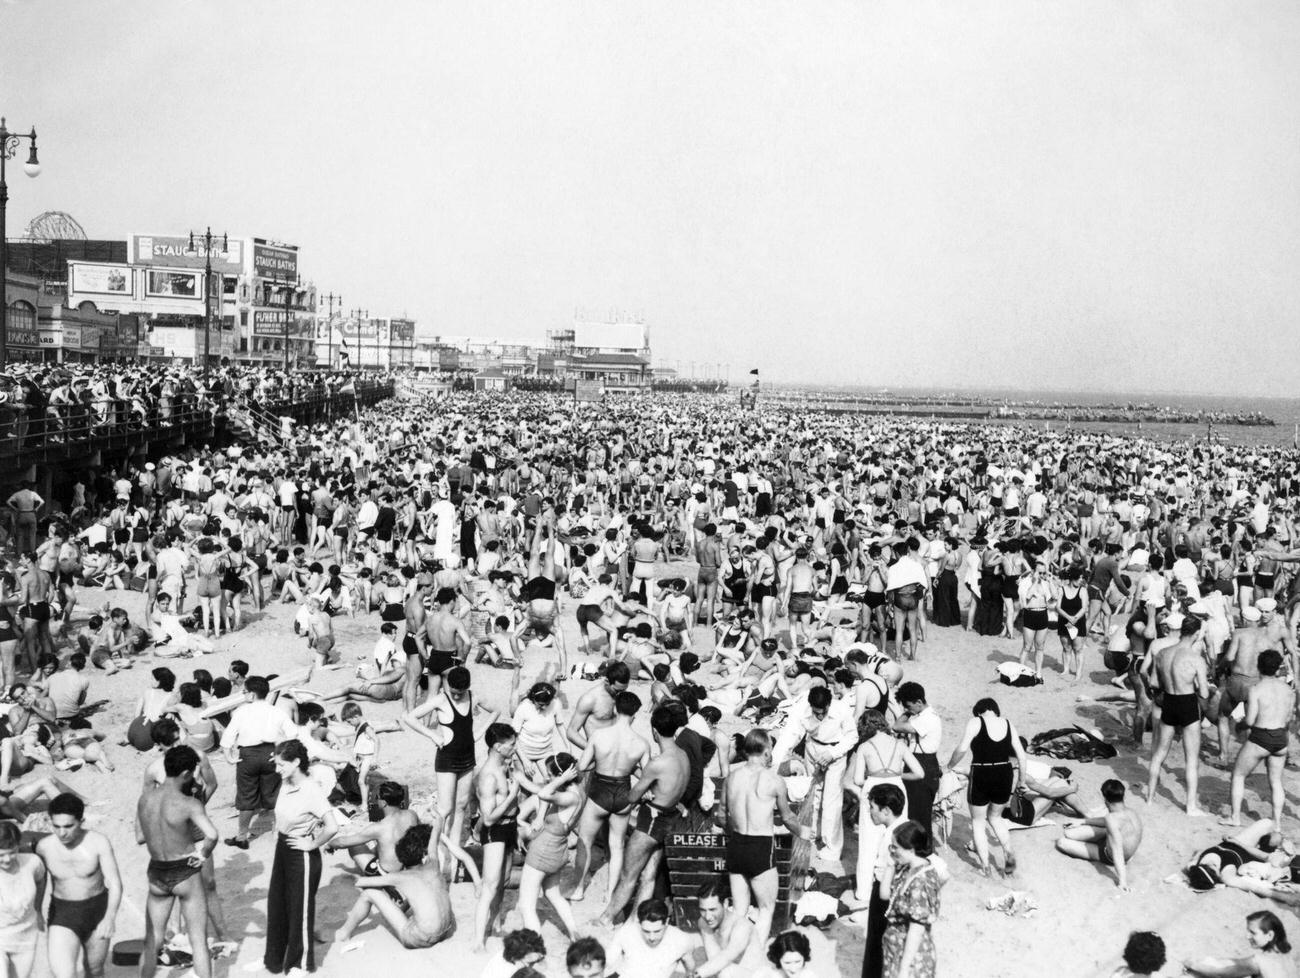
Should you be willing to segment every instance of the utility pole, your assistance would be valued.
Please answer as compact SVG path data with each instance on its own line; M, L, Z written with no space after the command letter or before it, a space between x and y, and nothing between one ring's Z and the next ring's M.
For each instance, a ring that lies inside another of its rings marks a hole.
M328 304L327 333L327 348L328 352L327 369L333 371L333 326L332 322L334 303L337 300L342 308L342 295L337 296L331 293L324 297Z
M204 282L205 304L205 321L203 375L205 387L209 377L210 361L210 340L212 309L212 267L211 256L214 237L209 226L202 237L205 251L205 273ZM192 254L195 250L195 233L190 231L188 250ZM223 232L221 239L223 255L228 253L228 236Z
M284 327L284 368L286 372L290 370L290 340L292 320L291 308L296 286L295 282L286 279L284 284L285 296L285 307L286 319Z

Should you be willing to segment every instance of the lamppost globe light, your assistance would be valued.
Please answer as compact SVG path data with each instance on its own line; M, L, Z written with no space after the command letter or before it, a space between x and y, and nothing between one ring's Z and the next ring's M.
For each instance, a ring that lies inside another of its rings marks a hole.
M24 164L24 171L29 178L34 178L38 177L41 171L41 166L39 162L33 162L30 158L29 161Z

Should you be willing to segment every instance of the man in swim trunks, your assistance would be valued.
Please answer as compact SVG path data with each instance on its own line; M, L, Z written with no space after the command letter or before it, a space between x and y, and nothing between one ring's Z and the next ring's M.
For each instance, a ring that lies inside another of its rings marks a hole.
M200 758L193 748L183 745L170 748L163 757L163 784L146 785L136 807L136 842L145 845L149 853L146 928L140 962L140 976L150 978L156 973L158 945L178 898L193 952L193 967L199 978L210 978L211 962L208 946L206 889L201 874L201 868L217 843L218 833L205 810L202 798L203 787L195 780Z
M596 684L582 694L576 703L564 736L579 750L586 749L590 734L599 729L614 724L616 711L616 696L628 688L631 677L629 668L624 662L612 661L606 665L603 681Z
M753 938L758 945L765 946L770 929L777 896L778 874L775 865L774 808L788 831L802 839L811 839L815 833L811 826L801 826L788 798L785 781L772 770L772 739L765 729L755 728L746 735L743 749L745 763L733 767L727 778L722 798L724 817L728 833L726 860L734 910L738 917L745 918L751 904L751 890L757 911Z
M19 557L19 593L22 598L17 610L21 619L22 635L19 645L20 660L26 664L29 670L35 671L37 657L41 654L55 654L55 649L50 630L50 622L53 616L51 604L55 590L51 574L41 567L34 552L26 552Z
M405 629L401 641L406 677L402 692L403 706L408 712L416 706L419 694L419 680L425 664L425 625L427 617L425 602L429 596L433 578L431 574L421 573L417 579L416 586L404 603L404 617Z
M425 623L427 669L430 679L427 701L434 700L441 687L443 674L459 664L465 657L473 642L464 624L454 613L457 595L453 588L443 587L437 591L434 599L435 607L427 617Z
M641 705L641 698L623 688L613 697L615 714L611 723L592 730L578 763L580 771L592 770L588 796L578 826L579 846L575 862L578 880L569 900L581 900L585 894L587 876L591 868L592 846L603 822L608 821L609 893L611 897L621 874L630 813L631 774L649 759L650 745L633 730L631 724Z
M420 821L415 813L406 808L407 794L406 788L398 782L386 781L379 785L368 813L369 822L348 832L342 832L330 841L325 851L346 850L358 869L366 876L374 877L382 873L396 873L402 868L396 849L398 841Z
M122 895L122 884L115 855L108 839L99 832L83 828L85 805L79 797L65 793L52 800L48 811L53 832L37 843L35 852L43 861L53 885L47 920L49 966L53 978L76 978L84 952L88 978L102 978L113 934L116 915Z
M506 884L510 875L511 856L518 844L518 804L519 784L512 772L511 765L517 745L517 733L508 723L492 722L483 736L488 755L474 777L474 791L479 813L478 841L482 847L482 885L476 909L471 950L482 951L500 907Z
M624 865L611 899L594 926L608 928L620 916L634 896L650 858L661 848L671 828L678 820L677 807L687 792L691 774L691 763L686 753L676 742L675 735L685 721L667 703L655 708L651 716L651 726L660 754L644 765L641 776L628 797L629 804L639 804L625 852Z
M1231 813L1224 824L1239 825L1244 795L1244 781L1262 761L1266 763L1270 787L1274 823L1280 825L1284 807L1283 773L1289 744L1288 726L1295 712L1297 695L1294 688L1278 677L1283 661L1282 654L1273 648L1258 653L1257 665L1260 681L1248 691L1246 702L1246 723L1250 731L1237 756L1231 779Z
M696 543L695 550L698 566L696 597L704 609L706 626L712 629L718 592L719 572L722 554L721 547L717 538L717 526L710 521L703 527L703 537Z
M1057 851L1071 857L1100 863L1115 868L1119 889L1124 892L1130 892L1126 865L1136 852L1142 838L1143 826L1138 814L1125 806L1125 785L1116 779L1107 779L1101 786L1101 793L1106 804L1106 815L1068 825L1056 844Z
M376 909L403 947L410 949L429 948L452 935L456 926L446 881L439 867L438 857L440 820L436 814L432 825L412 825L396 843L395 852L400 864L399 871L360 878L354 883L362 892L335 937L346 953L360 945L347 946L357 927Z
M14 512L14 542L16 550L21 554L35 549L37 542L38 512L46 503L34 490L34 483L27 481L20 483L20 488L9 497L5 504Z
M814 594L816 590L816 574L809 560L809 550L805 547L800 547L795 550L795 559L788 576L790 592L787 605L792 641L797 647L806 644L811 638L811 628Z
M1234 631L1221 663L1228 673L1217 703L1219 744L1219 760L1225 762L1228 758L1228 745L1231 740L1231 715L1237 706L1246 702L1250 691L1259 681L1257 662L1259 654L1269 646L1265 634L1259 626L1262 615L1257 606L1242 608L1243 625Z
M1144 668L1153 690L1163 690L1159 715L1157 741L1152 757L1146 799L1149 804L1154 802L1162 768L1176 732L1181 736L1186 762L1187 795L1186 811L1189 816L1206 815L1197 804L1200 740L1201 704L1209 695L1206 665L1202 650L1201 632L1202 624L1196 617L1176 613L1167 616L1166 623L1172 633L1177 628L1179 641L1150 655Z

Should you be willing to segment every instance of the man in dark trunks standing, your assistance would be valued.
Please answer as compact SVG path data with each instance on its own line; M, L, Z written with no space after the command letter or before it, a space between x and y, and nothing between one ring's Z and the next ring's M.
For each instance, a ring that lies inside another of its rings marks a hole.
M746 763L733 767L727 779L723 796L723 815L727 831L726 867L730 883L734 912L742 920L748 912L752 892L757 909L753 940L760 945L766 945L777 898L778 876L775 864L774 812L778 815L786 829L799 838L807 840L814 836L813 827L800 825L789 800L785 783L772 769L772 741L767 731L756 727L746 735L743 750Z
M1146 799L1149 805L1154 802L1162 769L1176 733L1180 735L1184 750L1187 782L1186 813L1190 816L1206 815L1197 804L1201 710L1201 702L1208 698L1209 692L1205 659L1202 654L1200 636L1201 622L1193 616L1170 615L1166 622L1172 630L1176 624L1180 637L1179 641L1154 653L1153 659L1147 666L1153 689L1164 690L1159 715L1157 739L1152 758Z
M434 698L442 686L442 674L460 664L473 643L463 623L453 612L457 598L456 591L448 586L438 589L435 598L435 608L425 621L427 668L430 677L429 700Z
M687 793L691 775L691 762L674 738L684 721L668 704L663 704L652 712L651 727L661 753L644 767L642 775L628 797L629 804L639 804L625 851L624 867L609 903L596 923L597 927L610 927L632 899L651 857L659 852L673 825L680 819L676 809Z
M75 978L84 952L88 978L102 978L122 894L122 886L116 858L109 840L102 834L84 827L85 804L78 796L64 793L53 799L48 810L53 832L38 842L35 852L44 862L53 886L48 915L48 958L52 978Z
M195 780L200 757L193 748L183 745L170 748L163 758L164 782L158 786L147 785L137 804L136 841L146 846L149 854L146 928L140 962L140 978L152 978L157 968L157 947L178 898L193 952L194 972L201 978L209 978L212 969L207 937L206 889L201 874L201 868L217 843L218 833L199 798L203 789Z
M581 770L593 769L589 792L578 827L579 847L575 863L578 881L569 899L577 901L583 898L591 865L592 847L603 822L609 821L609 895L611 899L621 874L630 813L631 775L649 758L649 744L632 730L632 721L641 706L641 698L624 689L614 696L615 715L611 723L592 731L578 763Z
M718 590L719 570L721 562L721 549L717 537L717 526L709 522L703 529L704 536L696 545L696 556L698 564L696 598L698 605L704 608L706 627L712 629Z

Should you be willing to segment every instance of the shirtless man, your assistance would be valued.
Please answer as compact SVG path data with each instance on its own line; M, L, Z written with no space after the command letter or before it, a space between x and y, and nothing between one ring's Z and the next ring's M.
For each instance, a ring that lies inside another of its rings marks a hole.
M1281 653L1273 649L1266 649L1258 654L1256 665L1261 679L1246 694L1246 723L1251 731L1237 756L1231 779L1231 814L1222 824L1239 825L1246 779L1261 763L1265 761L1269 780L1274 824L1281 825L1285 799L1282 777L1289 743L1288 726L1295 712L1297 695L1293 687L1278 677L1283 661Z
M595 927L609 928L627 906L639 885L643 871L653 855L661 848L671 829L678 820L677 807L686 793L691 772L690 760L675 740L676 733L683 724L676 711L666 704L655 709L651 716L651 726L660 754L644 766L640 778L628 796L627 803L639 805L625 851L623 869L606 908L596 922Z
M430 685L426 702L432 700L441 688L443 674L459 664L465 657L473 642L463 623L454 613L457 597L455 589L444 587L436 591L434 608L425 621L425 644Z
M744 914L737 913L734 907L727 903L720 881L711 881L700 886L696 893L699 916L697 929L704 945L705 961L693 971L694 978L741 978L748 973L739 965L753 942L754 926Z
M14 542L18 553L25 553L35 549L37 540L38 512L46 503L34 490L34 484L28 480L20 483L20 488L9 497L6 504L14 514Z
M811 639L813 602L816 590L816 574L809 560L809 554L807 548L801 547L795 551L795 559L788 576L789 588L788 610L792 641L797 647L805 644Z
M510 855L515 850L518 840L518 805L519 785L510 768L517 744L517 733L509 724L493 722L483 737L488 751L487 758L474 776L474 790L480 818L479 841L482 847L482 886L476 909L471 951L481 952L498 913L510 869Z
M55 654L55 647L50 632L50 621L53 616L51 601L55 591L51 574L41 567L34 552L26 552L20 557L19 562L21 604L18 609L22 617L22 634L18 649L29 671L35 672L37 659L40 654Z
M1231 739L1231 716L1237 705L1246 703L1250 691L1259 681L1257 662L1259 654L1269 646L1264 630L1260 627L1261 613L1256 605L1242 609L1243 626L1234 631L1221 664L1229 671L1217 703L1218 753L1219 761L1228 761L1228 745Z
M1167 623L1178 627L1179 641L1149 654L1149 660L1144 668L1153 688L1165 691L1159 715L1157 739L1152 758L1146 798L1148 803L1154 802L1163 766L1176 732L1180 734L1185 754L1187 789L1186 812L1190 817L1207 815L1197 804L1199 761L1201 704L1209 695L1206 665L1200 642L1201 621L1192 616L1171 616Z
M370 821L362 826L336 836L326 847L327 853L345 848L359 870L365 877L375 877L383 873L397 873L402 867L396 849L399 840L412 828L420 823L415 813L404 807L407 799L407 792L403 785L388 780L379 785L368 814Z
M208 816L201 798L205 788L195 780L200 756L190 746L172 746L162 758L164 779L160 786L146 784L136 807L136 842L145 845L149 853L146 929L140 960L140 978L152 978L157 969L157 948L177 898L194 953L193 966L199 978L210 978L211 962L208 946L206 890L199 872L217 844L218 832Z
M1266 648L1276 648L1283 652L1285 662L1289 664L1293 676L1300 675L1300 649L1298 649L1291 630L1285 618L1277 615L1277 601L1270 596L1257 601L1254 606L1259 609L1261 616L1260 628L1267 640Z
M581 751L586 748L590 733L615 723L615 700L618 694L627 690L631 677L626 663L615 661L609 663L605 671L603 682L596 684L581 695L576 702L564 736Z
M679 578L674 580L668 595L660 604L657 612L661 633L666 635L670 632L675 632L682 636L682 649L690 649L690 633L695 613L694 603L687 593L685 580Z
M404 602L405 630L401 643L405 658L405 684L402 690L403 708L409 712L415 708L419 693L419 677L424 668L427 612L424 605L432 579L422 573L413 592Z
M1142 839L1143 827L1139 815L1125 806L1125 787L1119 780L1107 779L1101 786L1101 793L1106 804L1106 815L1068 825L1056 844L1057 851L1072 857L1114 867L1119 889L1123 892L1130 892L1127 871L1127 863L1135 854Z
M49 966L53 978L76 978L84 951L88 978L102 978L122 894L122 885L116 858L108 839L99 832L83 828L85 806L81 799L70 793L52 799L48 811L53 832L37 843L35 852L43 861L53 883L52 897L47 917Z
M788 797L785 781L772 770L772 739L765 729L755 728L745 736L743 751L745 763L733 767L726 781L722 801L722 816L727 832L726 864L735 914L742 918L747 915L751 902L751 890L757 910L754 939L757 944L766 946L777 896L778 874L775 863L774 811L787 830L801 839L810 840L814 835L813 827L800 825Z
M579 845L575 861L577 882L569 900L583 900L592 860L592 847L602 823L608 821L609 870L608 897L611 901L623 868L625 844L630 813L631 776L649 757L649 744L632 730L632 721L641 706L641 698L624 688L613 696L615 712L609 723L591 731L577 765L581 771L593 770L587 799L578 825Z
M722 553L718 539L716 525L710 522L703 529L703 537L696 543L695 553L698 564L696 598L704 608L706 626L711 629L713 625L719 585L719 568L721 563Z
M398 870L356 880L356 886L362 891L335 938L346 952L359 948L364 942L349 943L356 928L367 919L372 909L377 910L404 948L415 949L431 947L451 936L455 929L455 918L452 910L446 881L439 867L438 857L440 820L435 814L433 825L412 825L396 842L394 852L400 866Z

